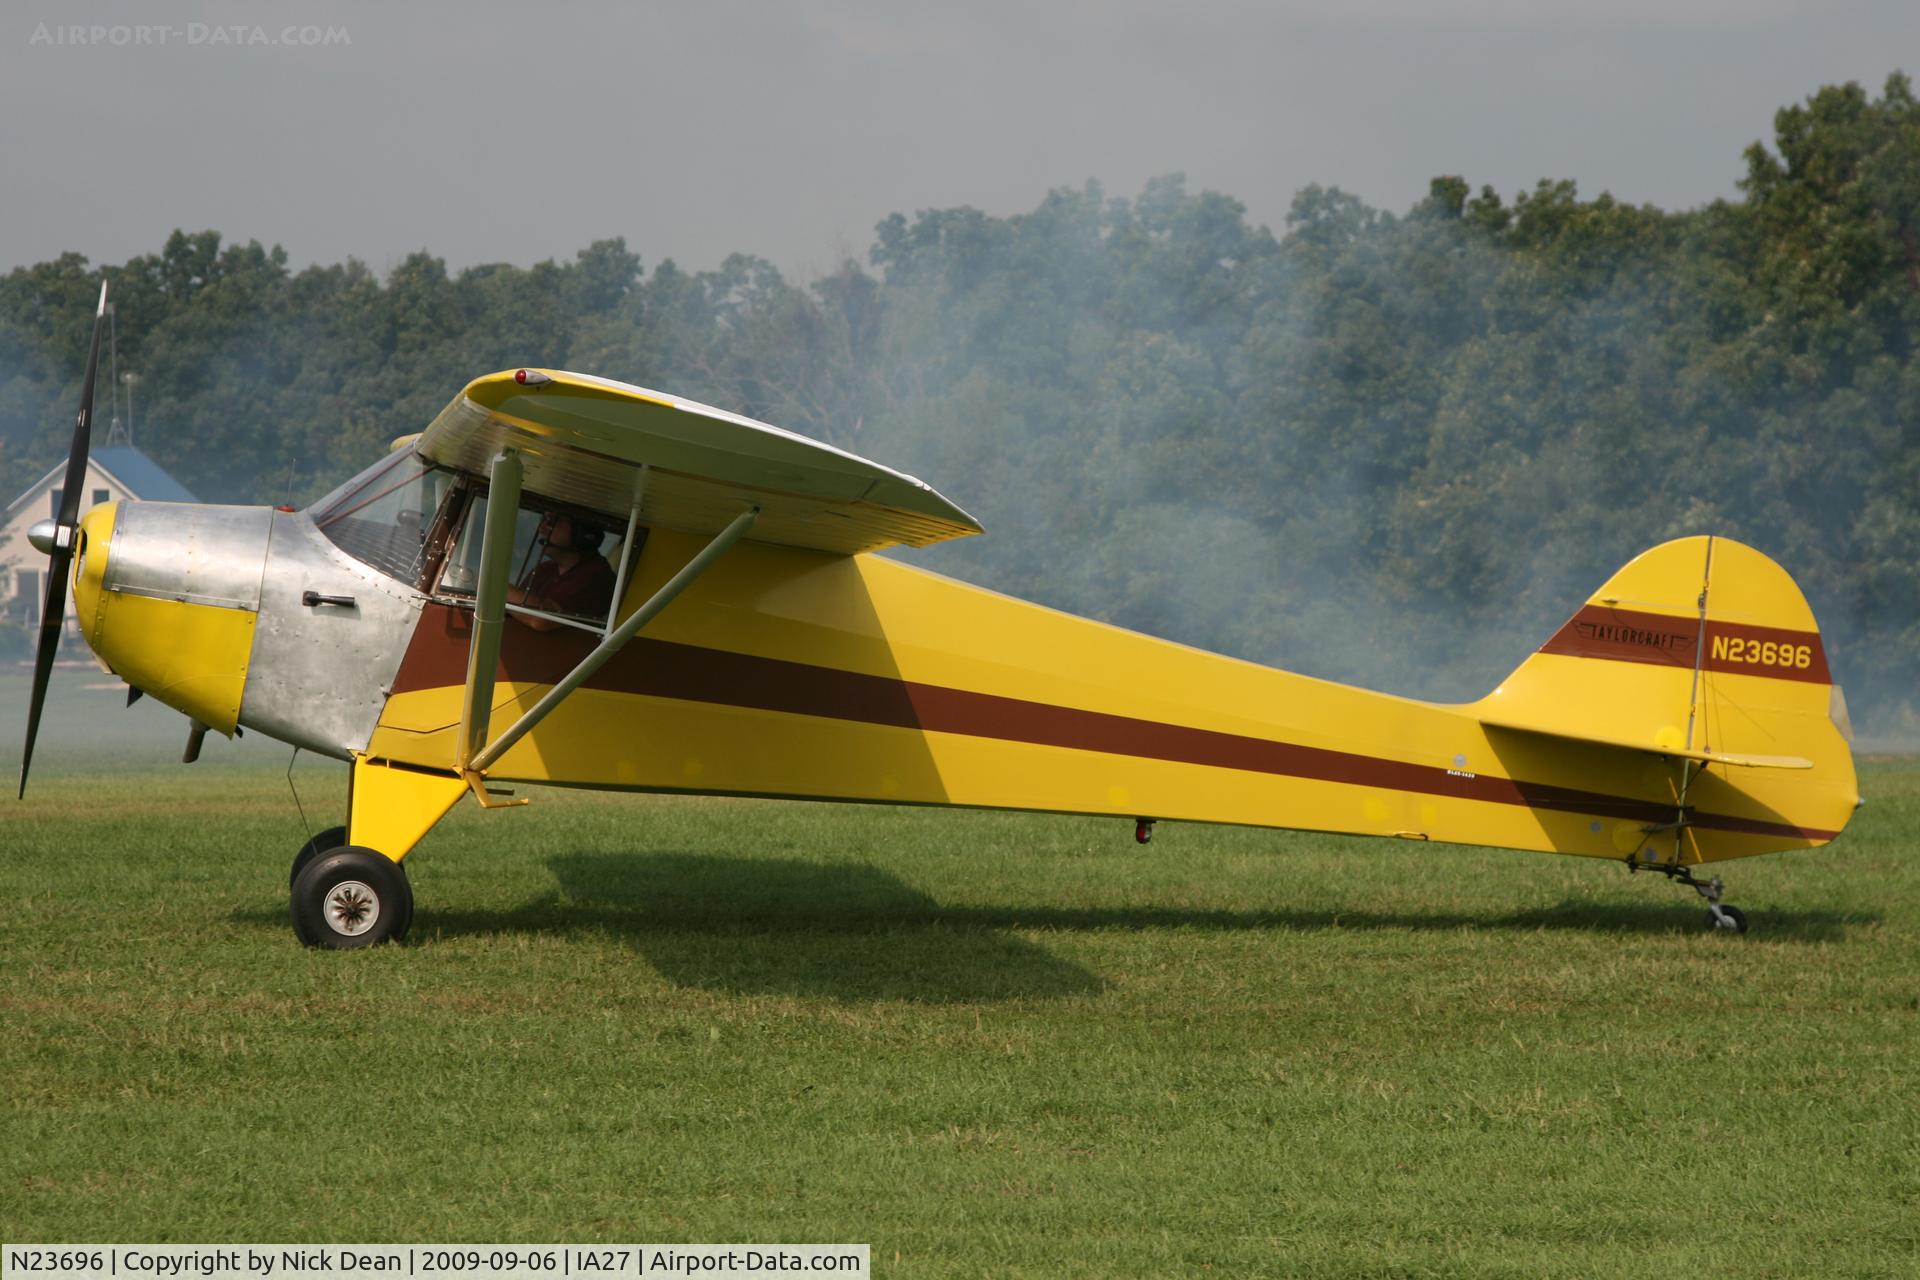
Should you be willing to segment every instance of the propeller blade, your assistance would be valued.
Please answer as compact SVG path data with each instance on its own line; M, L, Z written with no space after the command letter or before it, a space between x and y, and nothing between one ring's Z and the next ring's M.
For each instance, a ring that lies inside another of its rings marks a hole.
M51 558L32 686L17 798L23 798L51 671L60 641L60 633L64 623L66 588L65 575L70 549L56 549Z
M94 393L107 300L107 284L102 281L80 404L75 425L49 562L19 784L19 798L23 798L51 671L64 625L68 579L80 502L87 469Z

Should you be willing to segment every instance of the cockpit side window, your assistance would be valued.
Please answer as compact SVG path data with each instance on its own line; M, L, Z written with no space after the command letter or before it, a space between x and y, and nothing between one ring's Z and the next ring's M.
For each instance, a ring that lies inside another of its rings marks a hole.
M431 466L410 453L401 453L376 464L329 496L315 511L315 523L322 533L349 555L411 586L421 586L429 569L430 533L435 529L436 519L459 477L455 473Z
M440 590L444 594L460 598L471 598L476 590L488 501L486 492L475 493L468 506L458 539L440 576ZM523 506L517 514L513 550L509 560L509 585L521 583L537 557L537 544L542 512Z
M508 609L526 620L545 614L600 628L605 624L611 605L625 584L615 581L617 568L625 559L631 569L648 530L636 528L634 554L623 555L624 522L602 514L553 502L533 494L524 494L518 511L508 574ZM460 603L471 602L478 578L488 499L485 491L475 491L459 516L459 532L440 572L436 596Z

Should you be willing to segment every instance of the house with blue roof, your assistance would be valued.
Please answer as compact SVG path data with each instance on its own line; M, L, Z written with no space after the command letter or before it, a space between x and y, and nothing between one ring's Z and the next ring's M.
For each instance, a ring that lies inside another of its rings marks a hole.
M0 520L0 618L38 628L45 587L46 556L28 543L27 530L36 522L57 515L67 463L63 460L9 504ZM82 513L104 502L125 500L195 502L197 498L139 449L129 444L110 444L91 451L80 509ZM70 626L74 625L70 593L67 607Z

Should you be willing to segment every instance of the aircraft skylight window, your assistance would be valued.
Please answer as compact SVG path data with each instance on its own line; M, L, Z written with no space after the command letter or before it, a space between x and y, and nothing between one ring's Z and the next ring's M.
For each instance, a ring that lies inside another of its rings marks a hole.
M426 466L413 457L400 464L371 470L363 482L344 487L340 496L316 520L319 529L342 550L378 570L411 585L417 584L425 568L427 539L434 517L455 479L453 473Z

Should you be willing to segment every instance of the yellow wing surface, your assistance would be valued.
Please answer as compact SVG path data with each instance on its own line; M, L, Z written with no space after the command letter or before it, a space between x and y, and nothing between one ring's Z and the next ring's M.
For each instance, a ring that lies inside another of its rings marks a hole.
M977 521L926 484L908 475L795 433L678 397L598 377L555 370L522 369L491 374L473 381L426 428L413 447L427 460L485 477L493 458L508 446L520 452L529 490L625 518L638 502L642 525L712 535L749 506L761 510L751 536L762 542L849 554L900 544L920 546L981 531Z
M1188 648L1011 599L883 558L745 541L732 549L488 770L490 778L610 788L1009 808L1286 827L1461 842L1605 857L1707 861L1826 843L1841 831L1857 800L1850 753L1828 706L1836 698L1811 616L1789 578L1761 554L1723 539L1689 538L1651 550L1621 571L1496 692L1476 705L1443 706L1353 689ZM453 769L471 614L428 604L368 755L433 770ZM510 627L497 670L495 722L513 717L562 679L594 641L585 635ZM704 540L656 528L621 608L630 613L690 560ZM1791 767L1757 768L1760 757L1792 757Z

